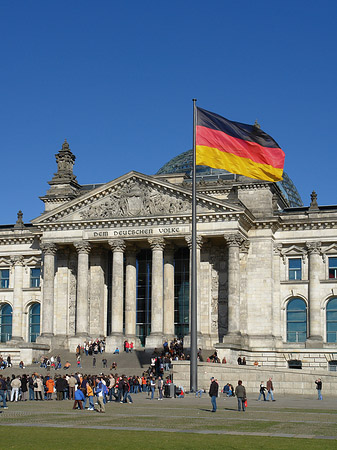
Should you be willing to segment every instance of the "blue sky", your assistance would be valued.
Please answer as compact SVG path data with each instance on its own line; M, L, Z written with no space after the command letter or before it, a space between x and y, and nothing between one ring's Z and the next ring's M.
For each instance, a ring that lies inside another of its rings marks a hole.
M107 182L132 170L153 175L164 163L192 147L192 98L197 98L199 106L239 122L252 123L257 119L263 129L275 139L286 153L285 169L296 185L305 205L309 204L311 191L316 189L319 205L337 204L337 192L331 187L336 177L337 60L336 55L337 27L337 2L333 0L239 1L241 2L187 0L155 1L90 1L0 0L0 58L1 188L2 206L0 216L0 224L15 223L18 209L22 209L26 222L43 212L43 204L38 197L45 194L56 168L55 156L66 137L76 158L74 171L80 184Z

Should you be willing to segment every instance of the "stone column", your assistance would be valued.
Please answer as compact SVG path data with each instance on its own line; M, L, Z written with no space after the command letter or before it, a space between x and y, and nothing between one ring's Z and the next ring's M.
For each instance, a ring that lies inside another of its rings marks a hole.
M238 234L230 234L224 236L228 247L228 334L240 336L240 264L240 255L239 257L240 246L244 239Z
M306 343L311 347L311 342L314 347L320 346L321 348L323 340L321 332L321 321L320 298L320 276L322 259L321 256L321 242L307 242L306 245L309 257L309 342Z
M123 331L123 314L124 282L124 253L126 246L124 240L120 239L110 240L109 244L113 252L112 277L112 290L111 313L112 314L111 321L111 334L117 338L114 341L116 346L121 346Z
M15 256L12 258L12 262L14 265L14 278L13 301L13 305L12 336L11 341L23 341L23 329L22 325L23 315L23 294L22 290L23 286L23 256Z
M54 327L53 329L54 319L54 286L55 264L55 257L57 250L57 246L53 243L45 243L41 244L41 248L44 255L43 272L43 298L42 309L41 332L41 337L53 337L54 333Z
M273 293L272 316L272 335L280 341L282 341L282 333L281 329L282 321L281 306L280 285L281 279L280 277L282 265L285 265L285 258L282 251L282 245L278 244L275 244L273 250Z
M165 339L172 340L174 336L174 270L174 246L168 243L165 248L164 257L164 296L163 300L164 310L164 315L163 330Z
M164 238L149 238L149 242L152 249L152 278L151 301L151 334L146 339L146 346L151 347L158 347L162 345L163 335L163 251L165 244Z
M90 328L90 336L102 337L106 335L104 316L105 309L104 284L104 273L103 264L105 253L104 254L101 247L95 247L91 249L90 258L90 306L89 314L90 320L89 326Z
M77 286L76 320L76 336L87 336L89 331L88 318L88 290L89 268L89 255L91 247L89 243L84 241L73 243L76 249L78 254Z
M203 238L200 236L196 236L196 262L197 284L197 332L200 336L201 328L200 320L201 314L201 293L200 278L201 272L200 268L201 254L201 249L203 242ZM190 283L189 289L190 295L189 318L190 323L189 328L191 331L191 295L192 277L191 279L192 273L192 237L188 235L185 239L187 243L190 250L190 270L189 285ZM198 345L202 345L202 343L198 341ZM188 344L188 339L187 342Z
M128 246L126 250L126 270L125 297L125 333L127 340L135 342L136 338L136 293L137 295L136 285L137 281L136 276L136 254L137 248L134 246Z

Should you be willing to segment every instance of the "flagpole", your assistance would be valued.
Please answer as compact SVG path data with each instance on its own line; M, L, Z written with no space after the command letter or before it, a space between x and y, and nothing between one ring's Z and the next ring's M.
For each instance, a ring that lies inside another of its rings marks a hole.
M192 244L191 267L191 340L190 363L190 392L197 392L197 283L196 250L196 128L197 118L196 99L193 99L193 159L192 182Z

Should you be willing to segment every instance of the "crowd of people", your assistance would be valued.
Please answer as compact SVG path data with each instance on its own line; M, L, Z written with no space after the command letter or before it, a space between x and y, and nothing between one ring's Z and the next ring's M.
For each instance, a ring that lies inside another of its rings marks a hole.
M2 407L7 409L7 402L29 401L74 400L73 408L85 409L88 403L87 409L91 411L105 412L105 407L106 403L114 401L120 403L133 403L132 395L146 393L152 401L155 397L156 388L158 392L158 401L163 399L164 386L171 383L170 377L166 378L165 383L162 376L155 377L152 373L144 372L141 377L136 375L130 376L114 374L84 375L76 372L71 374L51 376L51 373L44 376L37 373L30 375L25 374L16 376L15 375L4 377L0 374L0 399L3 403ZM180 394L184 395L183 390ZM96 396L96 402L93 400Z
M76 356L82 356L80 355L84 354L87 356L102 354L105 350L106 344L104 339L98 339L93 340L84 341L83 345L79 344L76 349Z

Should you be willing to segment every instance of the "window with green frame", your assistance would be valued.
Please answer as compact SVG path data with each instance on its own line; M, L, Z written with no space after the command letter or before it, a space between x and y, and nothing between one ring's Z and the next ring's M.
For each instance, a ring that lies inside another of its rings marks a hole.
M301 258L289 258L288 262L289 264L289 280L302 280L302 262Z
M30 287L33 288L39 288L40 286L40 281L41 269L39 268L31 268L30 271Z
M12 335L12 309L11 305L7 304L3 304L0 308L0 340L1 342L5 342L11 339Z
M332 343L336 343L337 341L337 297L334 297L329 300L327 304L326 311L326 329L327 334L326 338L327 342Z
M39 303L35 303L30 307L29 312L29 342L36 342L36 338L40 335L40 305Z
M301 342L305 342L307 337L307 308L306 304L304 300L299 298L294 298L288 302L286 311L287 317L287 342L294 342L292 343Z
M1 269L0 272L0 288L3 289L7 289L9 286L9 269Z

